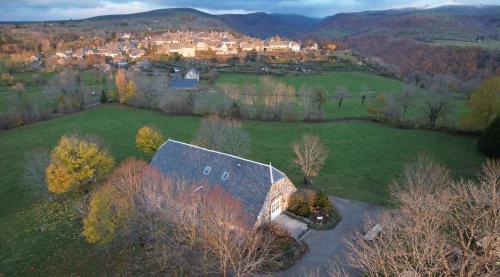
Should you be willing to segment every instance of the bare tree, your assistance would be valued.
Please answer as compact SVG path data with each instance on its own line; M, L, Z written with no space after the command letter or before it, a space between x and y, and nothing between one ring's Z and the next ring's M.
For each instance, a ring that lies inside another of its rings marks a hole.
M303 100L304 115L305 120L309 120L313 111L313 96L314 98L313 92L311 89L305 86L302 86L300 90L300 94Z
M413 103L416 91L416 87L412 85L408 84L405 84L400 94L398 95L397 99L403 109L403 117L406 116L407 111L408 109Z
M347 88L343 86L337 86L336 89L336 94L335 96L338 102L338 108L341 108L343 101L347 94Z
M295 89L291 86L289 86L282 82L274 81L270 76L266 76L260 78L261 88L263 97L264 107L270 108L273 120L279 120L281 115L282 115L280 109L282 107L286 104L294 100L296 94Z
M50 156L48 150L38 150L36 151L28 152L25 156L25 162L24 179L26 184L30 189L33 195L38 196L44 196L50 200L54 200L55 198L53 194L49 192L46 181L45 171L48 166L50 162Z
M327 148L322 145L318 136L306 134L301 140L293 145L293 149L296 156L292 163L296 164L300 168L303 174L304 178L304 183L307 184L311 182L310 178L318 175L328 156L328 152Z
M204 119L200 128L193 142L198 145L211 149L240 156L245 156L251 151L251 143L249 134L244 130L243 130L241 121L233 119L224 119L216 115L212 115Z
M184 92L171 91L166 94L159 96L157 105L159 109L166 113L173 115L181 115L192 114L193 110L193 99L192 94L188 94Z
M483 168L483 176L478 183L471 181L454 181L450 179L448 171L441 166L437 166L434 162L430 165L422 160L406 170L405 176L392 192L400 208L397 212L386 212L375 220L368 220L366 227L371 228L376 223L382 226L382 234L369 241L360 234L354 234L349 241L350 250L349 259L352 265L362 270L368 276L491 276L497 276L500 272L498 264L500 246L498 241L500 226L500 196L498 192L500 176L500 162L489 160Z
M140 197L143 201L137 210L143 224L144 238L148 260L164 271L172 273L176 269L196 275L207 275L219 273L223 276L246 276L260 270L264 264L272 258L273 249L273 237L256 229L251 224L250 218L240 201L219 187L212 188L207 185L179 183L167 178L160 179L156 178L156 182L146 181L141 187Z
M222 92L231 98L234 102L238 102L241 100L242 96L241 94L242 94L241 90L239 86L234 84L223 84L219 86Z
M452 108L451 103L451 97L446 93L430 92L426 94L424 101L423 112L432 127L435 127L438 120L446 116L450 112Z
M81 87L81 83L80 79L79 72L72 70L64 70L51 79L50 78L48 86L44 90L44 94L55 107L55 110L59 112L72 112L79 109L83 109L85 104L84 94Z
M10 87L10 91L11 90L19 95L19 97L22 97L23 94L26 90L24 84L20 82L16 82L15 84Z
M428 82L429 82L428 86L431 91L438 93L445 93L449 92L452 87L457 85L460 81L454 77L449 75L437 75L430 77Z
M385 105L382 110L384 118L389 122L396 124L400 122L402 117L402 111L401 107L398 102L398 97L394 95L388 95L385 101Z
M370 95L370 91L368 87L364 86L361 91L360 93L361 101L361 105L363 106L365 105L366 97L367 99Z

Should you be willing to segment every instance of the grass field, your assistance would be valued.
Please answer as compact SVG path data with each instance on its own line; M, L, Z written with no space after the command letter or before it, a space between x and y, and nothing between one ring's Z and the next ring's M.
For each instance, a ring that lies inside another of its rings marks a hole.
M326 90L327 98L325 106L326 118L329 119L347 117L360 117L368 115L367 107L374 99L377 94L392 94L399 93L403 87L404 83L398 80L385 77L369 73L355 72L327 72L329 73L297 76L273 77L276 79L284 82L294 87L298 90L304 85L311 87L321 87ZM258 85L260 76L249 74L222 74L216 82L216 85L225 84L235 84L239 85L250 84ZM414 104L409 109L407 115L407 119L417 119L421 118L422 98L417 94L425 92L418 89ZM456 123L466 108L466 102L461 99L453 99L454 110L448 119L452 122ZM344 99L341 109L337 107L337 101L335 98L335 90L338 85L346 86L348 93L348 97ZM361 105L360 91L365 87L375 92L375 96L368 99L366 101L365 106Z
M477 41L465 41L445 40L437 40L429 44L441 46L449 46L466 47L470 47L483 48L487 50L493 50L497 51L500 50L500 41L496 40L487 40L479 42Z
M0 132L0 177L0 259L0 275L49 275L56 276L79 275L84 268L86 275L101 275L119 270L121 261L119 257L110 257L104 249L86 244L80 234L80 216L74 207L82 202L81 195L71 195L54 204L39 198L33 198L23 184L22 177L25 153L35 149L52 148L62 134L74 131L99 136L119 162L130 156L141 156L134 146L135 134L138 128L145 124L155 125L168 137L189 142L199 126L200 117L172 117L153 111L134 109L117 105L105 105L83 112L69 115L48 121ZM299 187L301 179L299 171L290 164L293 157L291 144L305 133L317 134L330 151L326 164L314 184L314 188L318 188L337 196L388 205L390 201L386 188L391 179L397 177L405 163L413 160L421 153L427 153L450 167L455 176L474 176L484 158L476 149L476 139L429 131L396 129L373 123L363 122L323 123L314 124L300 123L244 122L244 127L252 137L252 151L249 158L272 164L286 173ZM39 231L40 225L45 230Z

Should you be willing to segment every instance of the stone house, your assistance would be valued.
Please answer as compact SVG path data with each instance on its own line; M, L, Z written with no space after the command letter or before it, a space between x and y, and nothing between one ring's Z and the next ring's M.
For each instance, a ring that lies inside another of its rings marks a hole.
M180 43L178 44L174 43L169 45L170 49L169 52L172 53L177 53L182 56L186 58L190 58L195 57L196 50L196 46L194 44L190 43Z
M208 51L209 49L209 44L205 41L201 41L201 40L196 42L196 51Z
M169 139L158 150L152 158L151 165L156 167L167 176L175 180L180 180L193 184L200 184L204 186L219 186L240 202L250 217L255 226L259 226L272 220L287 209L289 197L297 190L285 174L269 164L265 164L220 152Z
M133 59L137 59L143 57L146 53L146 51L142 49L136 48L132 49L131 48L128 52L129 57Z

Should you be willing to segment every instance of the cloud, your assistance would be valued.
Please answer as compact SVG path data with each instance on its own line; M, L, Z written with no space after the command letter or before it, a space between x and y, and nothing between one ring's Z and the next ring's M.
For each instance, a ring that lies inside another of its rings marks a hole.
M15 7L4 6L4 9L0 13L0 17L6 21L17 21L34 20L38 21L43 20L56 20L79 19L91 17L99 15L118 14L124 14L140 12L167 7L168 6L160 6L142 1L73 1L51 0L39 0L37 1L31 1L26 5L15 5ZM58 2L64 2L64 5L57 5ZM57 3L51 6L49 2ZM75 2L74 4L68 2ZM83 4L77 2L84 2Z
M67 19L78 19L100 15L130 13L146 11L160 8L183 7L189 7L216 14L227 13L245 13L257 11L276 13L294 13L317 17L321 17L341 12L354 12L358 11L408 7L422 7L428 5L437 5L456 2L468 4L498 4L498 0L482 0L478 1L468 0L457 0L453 1L443 0L322 0L215 0L96 0L1 0L0 21L46 20Z

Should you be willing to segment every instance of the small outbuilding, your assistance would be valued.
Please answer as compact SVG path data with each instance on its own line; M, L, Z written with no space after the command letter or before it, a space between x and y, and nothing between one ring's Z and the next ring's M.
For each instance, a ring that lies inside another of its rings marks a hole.
M239 201L250 216L256 227L277 218L287 207L290 196L297 190L285 174L270 164L265 164L224 153L169 139L158 150L153 157L151 163L167 176L173 179L178 179L195 184L205 184L209 186L219 186Z
M186 73L185 78L186 79L191 79L198 80L198 82L200 78L200 74L199 71L193 68L191 69Z

